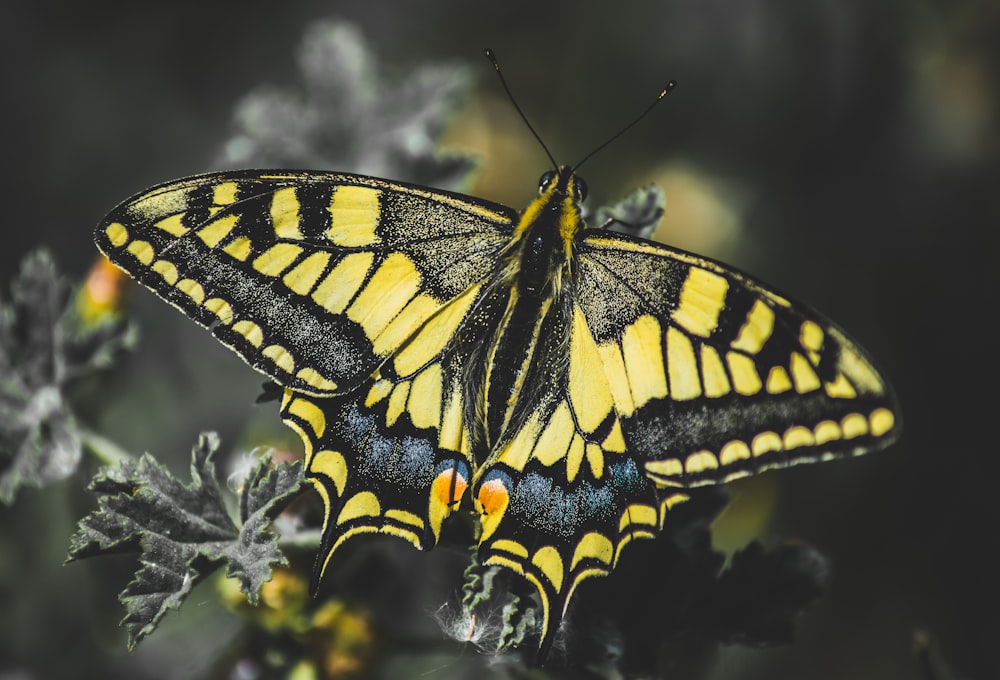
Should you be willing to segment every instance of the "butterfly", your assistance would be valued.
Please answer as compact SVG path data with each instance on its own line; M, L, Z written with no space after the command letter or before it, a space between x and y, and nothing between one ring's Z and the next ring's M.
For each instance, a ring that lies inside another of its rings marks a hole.
M689 498L690 489L794 464L860 454L894 442L901 427L896 397L867 354L828 319L731 267L661 244L587 224L580 213L587 186L568 165L542 174L538 195L523 212L466 195L353 174L276 170L229 171L190 177L155 186L121 203L96 227L96 244L111 261L194 320L282 388L281 417L304 441L307 474L326 507L313 589L345 541L365 533L398 536L421 550L433 548L445 521L465 501L478 517L480 563L514 571L535 588L540 614L539 648L546 652L580 583L611 573L631 541L657 536L671 508Z

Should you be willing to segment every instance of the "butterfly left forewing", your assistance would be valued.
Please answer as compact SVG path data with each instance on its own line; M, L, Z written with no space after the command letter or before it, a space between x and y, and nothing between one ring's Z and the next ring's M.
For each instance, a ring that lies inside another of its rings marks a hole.
M658 485L669 487L716 483L769 468L861 453L888 445L898 436L900 426L896 398L863 350L827 319L744 276L709 260L630 237L603 232L590 232L580 251L578 294L601 354L630 451ZM612 307L593 302L600 295L616 300Z
M253 170L210 174L180 180L152 188L118 206L99 224L95 236L99 248L116 264L205 327L257 369L285 387L316 395L343 393L355 388L442 306L482 280L493 270L498 252L508 244L514 213L507 208L459 195L355 175L311 172Z

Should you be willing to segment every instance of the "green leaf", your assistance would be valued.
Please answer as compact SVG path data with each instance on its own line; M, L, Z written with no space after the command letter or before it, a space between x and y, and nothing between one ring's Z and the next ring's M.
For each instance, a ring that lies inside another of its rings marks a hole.
M247 486L241 495L240 511L242 523L237 540L238 549L230 552L227 575L239 579L243 590L252 604L256 604L260 588L271 578L271 567L276 564L271 556L278 552L277 536L270 528L271 522L300 491L303 480L302 466L300 462L270 466L265 459L253 469ZM280 564L287 564L285 557L280 555Z
M0 368L3 372L5 384L19 378L25 386L59 382L59 364L57 357L59 323L69 300L69 289L57 272L50 255L44 249L28 254L22 262L20 271L11 283L11 300L9 304L0 303Z
M220 442L214 433L203 434L192 451L191 484L183 484L147 453L138 462L127 461L101 471L89 486L98 496L99 509L81 520L70 544L69 561L102 554L140 551L140 568L119 598L127 609L123 622L128 632L130 649L155 629L168 610L178 608L196 584L225 563L228 575L238 579L249 600L255 603L261 586L271 578L272 568L287 563L277 544L277 535L270 529L270 522L299 491L302 478L301 462L273 466L263 457L254 470L241 498L241 522L239 526L228 514L212 460Z

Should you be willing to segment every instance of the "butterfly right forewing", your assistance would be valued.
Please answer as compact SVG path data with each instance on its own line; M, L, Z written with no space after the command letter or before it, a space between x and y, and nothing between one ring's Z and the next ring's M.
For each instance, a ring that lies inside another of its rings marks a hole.
M690 486L723 481L773 467L860 453L886 446L897 438L900 428L896 398L867 355L836 326L812 310L764 287L745 275L707 259L623 235L591 231L580 254L580 300L598 345L629 447L652 480L663 486ZM591 304L598 292L615 297L615 306Z

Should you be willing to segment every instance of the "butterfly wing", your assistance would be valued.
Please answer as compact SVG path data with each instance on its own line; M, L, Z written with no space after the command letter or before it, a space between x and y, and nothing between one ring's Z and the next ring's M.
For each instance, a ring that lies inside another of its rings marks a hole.
M503 295L490 294L490 286L480 283L472 286L429 318L357 391L344 397L318 398L286 390L281 413L286 423L301 434L306 450L306 468L326 506L324 529L313 583L314 589L336 549L352 536L365 533L381 533L400 537L422 550L436 545L443 520L458 506L475 473L473 434L477 428L470 367L479 365L484 344L494 328L487 320L495 320L503 311Z
M660 486L684 487L721 482L770 468L862 453L886 446L896 439L900 430L897 399L870 359L842 330L812 310L764 287L749 277L710 260L624 235L591 231L581 247L577 295L598 348L630 454L643 466L646 474ZM602 297L616 301L612 306L601 303Z
M353 175L278 171L237 171L199 176L155 187L119 205L97 228L99 248L144 285L206 327L248 362L285 388L280 415L301 436L306 450L306 472L326 505L323 540L314 577L314 588L335 550L353 535L373 532L396 535L425 550L436 543L443 519L455 508L473 474L462 379L470 350L454 340L469 315L481 306L482 289L510 237L516 214L504 207L453 194Z
M621 418L616 414L608 380L603 374L597 348L575 294L553 307L567 312L549 315L541 330L536 364L549 375L530 377L520 398L531 408L521 425L480 470L473 492L483 529L478 555L483 564L508 568L521 575L536 588L541 604L540 659L545 657L576 586L585 579L610 573L623 546L636 537L650 535L658 528L659 505L680 500L680 494L659 494L636 460L628 455Z
M542 605L542 655L547 651L575 589L583 579L610 574L628 542L657 535L671 506L688 499L685 488L724 481L772 467L860 453L889 444L900 432L894 395L863 351L827 320L737 272L709 260L626 235L591 230L577 249L576 272L559 308L567 310L545 335L567 341L540 347L540 364L558 367L525 398L535 408L520 429L481 470L474 492L485 527L479 553L484 563L507 567L523 575L538 591Z
M98 227L94 238L103 253L147 287L204 326L251 365L288 389L319 396L348 392L363 382L442 306L485 278L495 265L497 253L507 244L516 214L508 208L459 195L355 175L309 172L252 170L209 174L160 185L132 198L115 208Z

